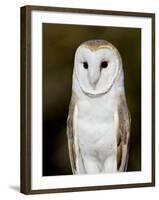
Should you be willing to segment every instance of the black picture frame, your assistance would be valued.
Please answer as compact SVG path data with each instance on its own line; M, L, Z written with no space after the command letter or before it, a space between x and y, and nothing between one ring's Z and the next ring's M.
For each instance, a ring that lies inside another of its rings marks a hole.
M81 191L96 190L115 189L137 187L146 187L155 186L155 14L151 13L128 12L118 11L99 10L83 9L67 8L63 8L40 6L25 6L21 8L21 184L20 189L22 193L27 194L36 194L49 193L68 192ZM86 13L90 15L92 14L101 15L129 16L151 18L152 20L152 66L152 101L152 157L151 170L152 168L151 174L152 178L151 182L147 183L123 184L125 185L116 184L118 185L108 185L83 187L50 189L33 190L31 186L32 185L31 180L31 133L31 111L32 107L31 102L31 58L31 40L32 42L31 33L31 21L32 17L31 15L32 11L46 11L51 12L53 11L67 13L69 12L74 13L82 13L80 14Z

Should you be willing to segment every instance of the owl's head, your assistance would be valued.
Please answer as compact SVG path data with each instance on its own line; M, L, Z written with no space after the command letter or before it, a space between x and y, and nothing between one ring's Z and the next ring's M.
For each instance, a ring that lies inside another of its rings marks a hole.
M86 94L91 96L92 95L99 95L104 94L108 91L110 90L116 79L120 71L122 71L122 62L121 57L117 49L110 43L104 40L90 40L81 44L77 49L75 54L74 69L74 76L76 80L77 80L82 91ZM121 72L122 76L124 75Z

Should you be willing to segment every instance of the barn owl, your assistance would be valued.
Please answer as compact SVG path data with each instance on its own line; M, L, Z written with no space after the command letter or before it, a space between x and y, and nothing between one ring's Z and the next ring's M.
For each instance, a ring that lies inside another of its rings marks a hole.
M126 171L127 168L130 132L130 117L127 105L124 86L124 76L121 57L117 49L110 42L103 40L90 40L81 44L77 49L75 54L72 84L72 95L69 108L69 112L67 120L67 131L69 155L73 174L87 174L110 173Z

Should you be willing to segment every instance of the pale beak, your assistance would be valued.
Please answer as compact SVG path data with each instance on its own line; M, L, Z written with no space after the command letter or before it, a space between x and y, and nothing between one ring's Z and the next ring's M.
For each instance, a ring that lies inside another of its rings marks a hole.
M93 88L94 90L99 80L100 76L100 68L95 66L92 66L88 68L88 78L90 83Z

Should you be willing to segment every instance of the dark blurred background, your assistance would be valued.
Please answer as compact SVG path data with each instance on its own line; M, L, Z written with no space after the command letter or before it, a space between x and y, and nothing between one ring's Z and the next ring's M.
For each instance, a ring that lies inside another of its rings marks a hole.
M72 77L75 50L84 41L92 39L102 39L107 40L117 47L122 57L125 76L125 86L127 99L132 121L131 126L131 137L130 154L128 166L128 171L137 171L141 170L141 30L134 28L122 28L106 27L92 26L74 25L52 24L45 24L44 22L42 32L43 30L43 176L62 175L72 174L69 158L68 151L66 131L66 122L68 113L68 109L71 95Z

